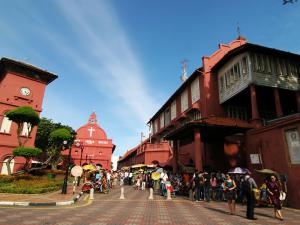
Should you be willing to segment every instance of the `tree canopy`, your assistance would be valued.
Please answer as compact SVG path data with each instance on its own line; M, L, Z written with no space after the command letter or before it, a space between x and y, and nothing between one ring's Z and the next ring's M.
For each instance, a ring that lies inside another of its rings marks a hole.
M32 148L18 147L20 148L15 148L13 151L13 155L15 156L19 156L23 157L28 158L36 157L42 153L42 150L38 148Z
M28 106L23 106L9 111L5 114L9 119L18 124L22 124L25 122L30 123L32 127L38 125L38 124L40 120L39 116L35 110L32 107Z
M58 129L63 128L67 129L70 133L70 134L74 133L74 131L70 126L64 125L60 123L56 123L54 122L50 119L45 118L41 118L41 120L38 126L35 142L35 146L43 150L44 151L48 151L46 150L52 146L50 135L51 133L52 132Z

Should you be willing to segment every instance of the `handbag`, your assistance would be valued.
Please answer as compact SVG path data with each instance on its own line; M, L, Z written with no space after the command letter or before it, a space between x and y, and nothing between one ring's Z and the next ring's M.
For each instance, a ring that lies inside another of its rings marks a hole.
M286 193L282 191L280 191L280 193L279 200L284 201L286 198Z

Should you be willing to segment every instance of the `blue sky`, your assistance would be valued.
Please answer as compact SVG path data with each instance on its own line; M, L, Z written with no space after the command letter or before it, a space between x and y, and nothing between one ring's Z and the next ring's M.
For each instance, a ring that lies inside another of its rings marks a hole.
M212 54L217 48L218 43L228 43L237 37L236 27L239 22L242 35L250 42L300 54L300 2L283 6L281 0L200 0L96 0L60 0L54 1L16 0L6 1L2 0L0 18L0 57L8 57L29 63L58 74L59 78L47 87L43 107L43 116L71 126L75 129L86 123L90 114L95 110L100 124L117 146L115 155L120 155L140 142L140 131L147 132L146 122L180 85L180 61L188 59L188 73L201 66L201 56Z

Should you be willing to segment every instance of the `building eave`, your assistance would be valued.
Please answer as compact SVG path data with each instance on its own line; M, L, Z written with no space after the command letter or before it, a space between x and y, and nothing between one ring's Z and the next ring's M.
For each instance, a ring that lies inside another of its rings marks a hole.
M57 75L47 71L41 69L32 65L22 62L7 58L3 57L5 58L1 58L0 63L0 81L2 76L4 76L7 72L11 72L23 76L27 77L31 79L39 81L48 85L50 83L55 80L58 76Z

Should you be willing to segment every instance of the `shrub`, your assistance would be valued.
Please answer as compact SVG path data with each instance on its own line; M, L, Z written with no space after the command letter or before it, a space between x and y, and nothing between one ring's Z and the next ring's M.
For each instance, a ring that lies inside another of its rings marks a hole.
M13 151L13 155L15 156L19 156L27 158L35 157L41 154L43 150L36 148L20 147L19 148L15 148Z
M14 181L14 177L12 176L4 175L0 175L0 183L10 183Z

